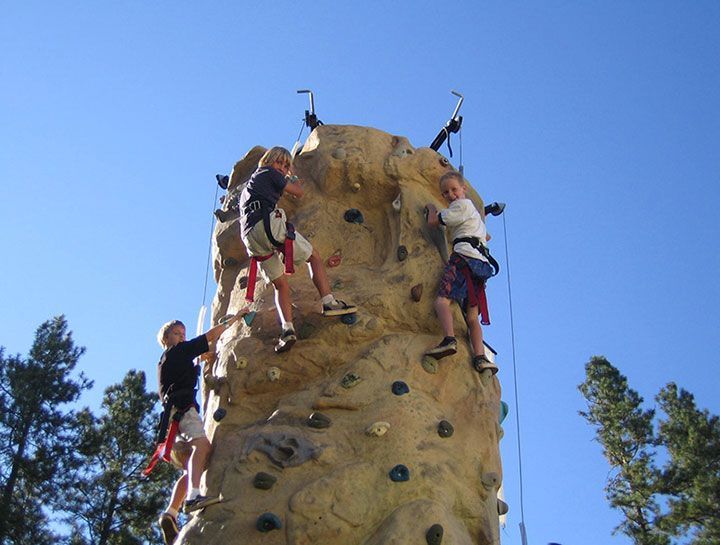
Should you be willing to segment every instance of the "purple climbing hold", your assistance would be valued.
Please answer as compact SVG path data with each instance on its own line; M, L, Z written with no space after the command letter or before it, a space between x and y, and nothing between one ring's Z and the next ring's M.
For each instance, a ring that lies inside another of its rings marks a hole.
M259 516L256 522L256 527L258 531L263 532L269 532L273 530L282 528L282 524L278 516L270 512L266 512Z
M410 471L404 464L399 464L392 468L389 474L390 479L394 482L404 482L409 480L410 476Z
M426 540L428 545L441 545L443 537L444 531L443 526L439 524L433 524L428 530L426 534Z
M403 395L409 393L410 389L406 383L402 381L395 381L392 385L392 393L398 396Z
M220 422L227 414L227 410L223 408L219 408L214 411L213 416L213 420L217 422Z

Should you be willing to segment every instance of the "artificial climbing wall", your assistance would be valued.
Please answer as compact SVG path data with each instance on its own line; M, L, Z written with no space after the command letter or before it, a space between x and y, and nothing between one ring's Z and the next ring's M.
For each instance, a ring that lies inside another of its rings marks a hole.
M295 326L300 339L290 352L278 355L273 350L279 331L271 287L259 280L251 315L225 333L217 345L217 357L204 372L203 396L207 431L215 449L204 481L209 494L222 494L224 502L205 508L189 521L178 539L182 544L374 545L438 543L461 545L499 543L498 494L502 473L498 445L503 433L499 424L500 384L490 371L474 372L461 313L455 309L459 353L434 364L421 356L443 336L431 305L442 268L445 241L424 225L423 210L428 201L442 206L437 179L451 167L443 156L428 148L413 148L407 139L366 127L322 125L312 132L294 163L294 170L304 181L305 196L297 201L286 195L279 204L325 259L335 295L360 307L356 315L330 318L321 316L318 296L306 270L298 270L291 280ZM239 236L237 197L264 150L257 146L235 165L215 230L214 266L218 289L213 305L213 321L244 306L248 259ZM473 190L470 196L482 211L482 202Z

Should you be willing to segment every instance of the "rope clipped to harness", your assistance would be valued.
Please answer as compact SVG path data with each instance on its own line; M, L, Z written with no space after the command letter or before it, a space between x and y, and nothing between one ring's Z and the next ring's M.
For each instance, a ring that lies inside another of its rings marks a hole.
M286 236L284 242L279 242L274 238L270 227L269 214L263 216L263 222L266 234L270 242L276 247L276 251L284 254L285 273L290 275L294 273L294 241L296 237L294 225L290 222L286 222ZM258 263L267 260L273 256L275 252L265 255L251 257L245 299L249 302L254 302L254 294L257 277L257 271Z

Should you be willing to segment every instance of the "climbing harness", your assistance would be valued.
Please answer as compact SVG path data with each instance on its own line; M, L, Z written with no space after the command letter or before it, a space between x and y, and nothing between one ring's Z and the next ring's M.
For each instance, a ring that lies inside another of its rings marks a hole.
M148 477L160 459L171 463L171 455L172 449L179 427L180 421L185 413L196 405L192 404L182 409L176 409L173 415L173 407L172 398L166 394L164 399L163 408L157 430L156 435L156 448L147 466L142 473L145 477Z
M493 277L499 273L500 267L497 261L491 255L488 248L480 241L478 237L458 237L453 240L452 244L454 246L459 243L464 242L469 244L486 258L494 270Z
M453 90L450 92L459 98L458 102L452 115L444 127L443 127L430 145L433 150L438 151L442 144L447 140L450 157L454 156L450 144L450 134L458 132L462 125L462 116L457 115L464 100L463 95Z

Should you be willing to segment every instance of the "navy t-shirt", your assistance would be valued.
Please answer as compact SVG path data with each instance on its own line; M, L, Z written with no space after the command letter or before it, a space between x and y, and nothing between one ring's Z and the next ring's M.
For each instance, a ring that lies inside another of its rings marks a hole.
M241 193L239 202L241 227L242 232L245 236L258 222L262 221L263 214L273 210L284 191L287 181L281 172L269 166L265 166L257 169L252 175Z
M158 365L158 375L159 393L161 402L168 393L175 406L182 409L187 407L195 402L196 387L199 369L193 362L194 358L210 350L205 334L188 341L180 343L164 351Z

